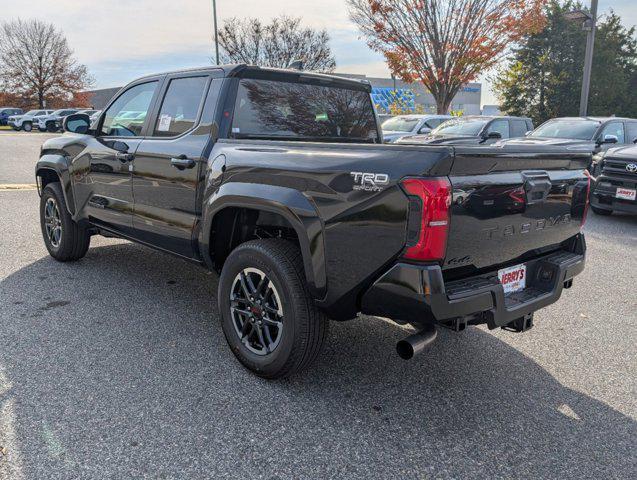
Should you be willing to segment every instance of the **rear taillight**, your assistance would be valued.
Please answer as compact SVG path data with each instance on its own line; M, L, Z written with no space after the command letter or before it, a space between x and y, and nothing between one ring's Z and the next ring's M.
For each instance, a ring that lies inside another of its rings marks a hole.
M447 241L449 222L449 210L451 202L451 184L447 178L407 178L400 183L410 198L410 221L409 229L414 231L408 234L407 251L403 254L406 259L435 261L444 259ZM410 225L419 221L419 225Z
M589 201L590 194L590 190L591 178L590 174L588 170L584 170L584 172L587 178L587 184L586 191L585 204L581 222L581 228L583 228L585 224L589 207L590 199Z

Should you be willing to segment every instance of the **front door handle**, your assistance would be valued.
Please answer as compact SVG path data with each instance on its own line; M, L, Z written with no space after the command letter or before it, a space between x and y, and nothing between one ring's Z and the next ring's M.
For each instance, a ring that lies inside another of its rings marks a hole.
M171 158L171 165L175 167L180 170L188 169L192 168L196 165L196 161L194 159L188 158L184 155L180 155L180 156L175 158Z
M115 157L123 163L129 162L133 160L134 158L134 154L130 153L122 152L116 152Z

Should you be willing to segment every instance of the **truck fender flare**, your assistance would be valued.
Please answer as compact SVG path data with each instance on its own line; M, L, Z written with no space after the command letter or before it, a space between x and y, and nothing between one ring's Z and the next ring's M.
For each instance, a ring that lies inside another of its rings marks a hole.
M325 297L327 287L326 283L324 235L323 224L312 202L299 191L291 188L269 185L234 182L229 182L222 185L217 192L204 202L202 216L202 227L199 233L199 243L201 247L201 254L208 267L213 268L213 261L210 254L211 232L213 221L216 215L224 209L230 207L246 208L271 212L281 215L292 225L298 237L302 255L307 282L314 299L321 299Z
M75 205L69 170L67 160L64 155L56 154L46 154L41 156L35 167L35 171L38 193L41 197L44 185L43 176L47 172L53 172L59 179L61 185L67 208L72 217L75 215Z

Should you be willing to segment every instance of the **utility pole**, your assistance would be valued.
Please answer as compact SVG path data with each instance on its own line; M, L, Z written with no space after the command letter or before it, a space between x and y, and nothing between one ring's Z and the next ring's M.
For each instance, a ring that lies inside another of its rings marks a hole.
M590 86L590 81L592 68L593 54L596 27L597 15L598 0L591 0L590 16L584 23L583 27L587 32L587 37L585 59L579 112L580 116L587 116L587 110Z
M219 65L219 51L218 36L217 21L216 4L216 0L212 0L213 12L213 21L214 35L215 51L215 55L216 65ZM595 1L596 3L596 0L592 0Z

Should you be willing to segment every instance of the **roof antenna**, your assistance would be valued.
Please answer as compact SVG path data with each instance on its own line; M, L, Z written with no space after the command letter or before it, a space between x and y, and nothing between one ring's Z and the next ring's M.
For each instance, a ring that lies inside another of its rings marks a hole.
M288 66L289 69L303 70L304 64L303 60L293 60Z

